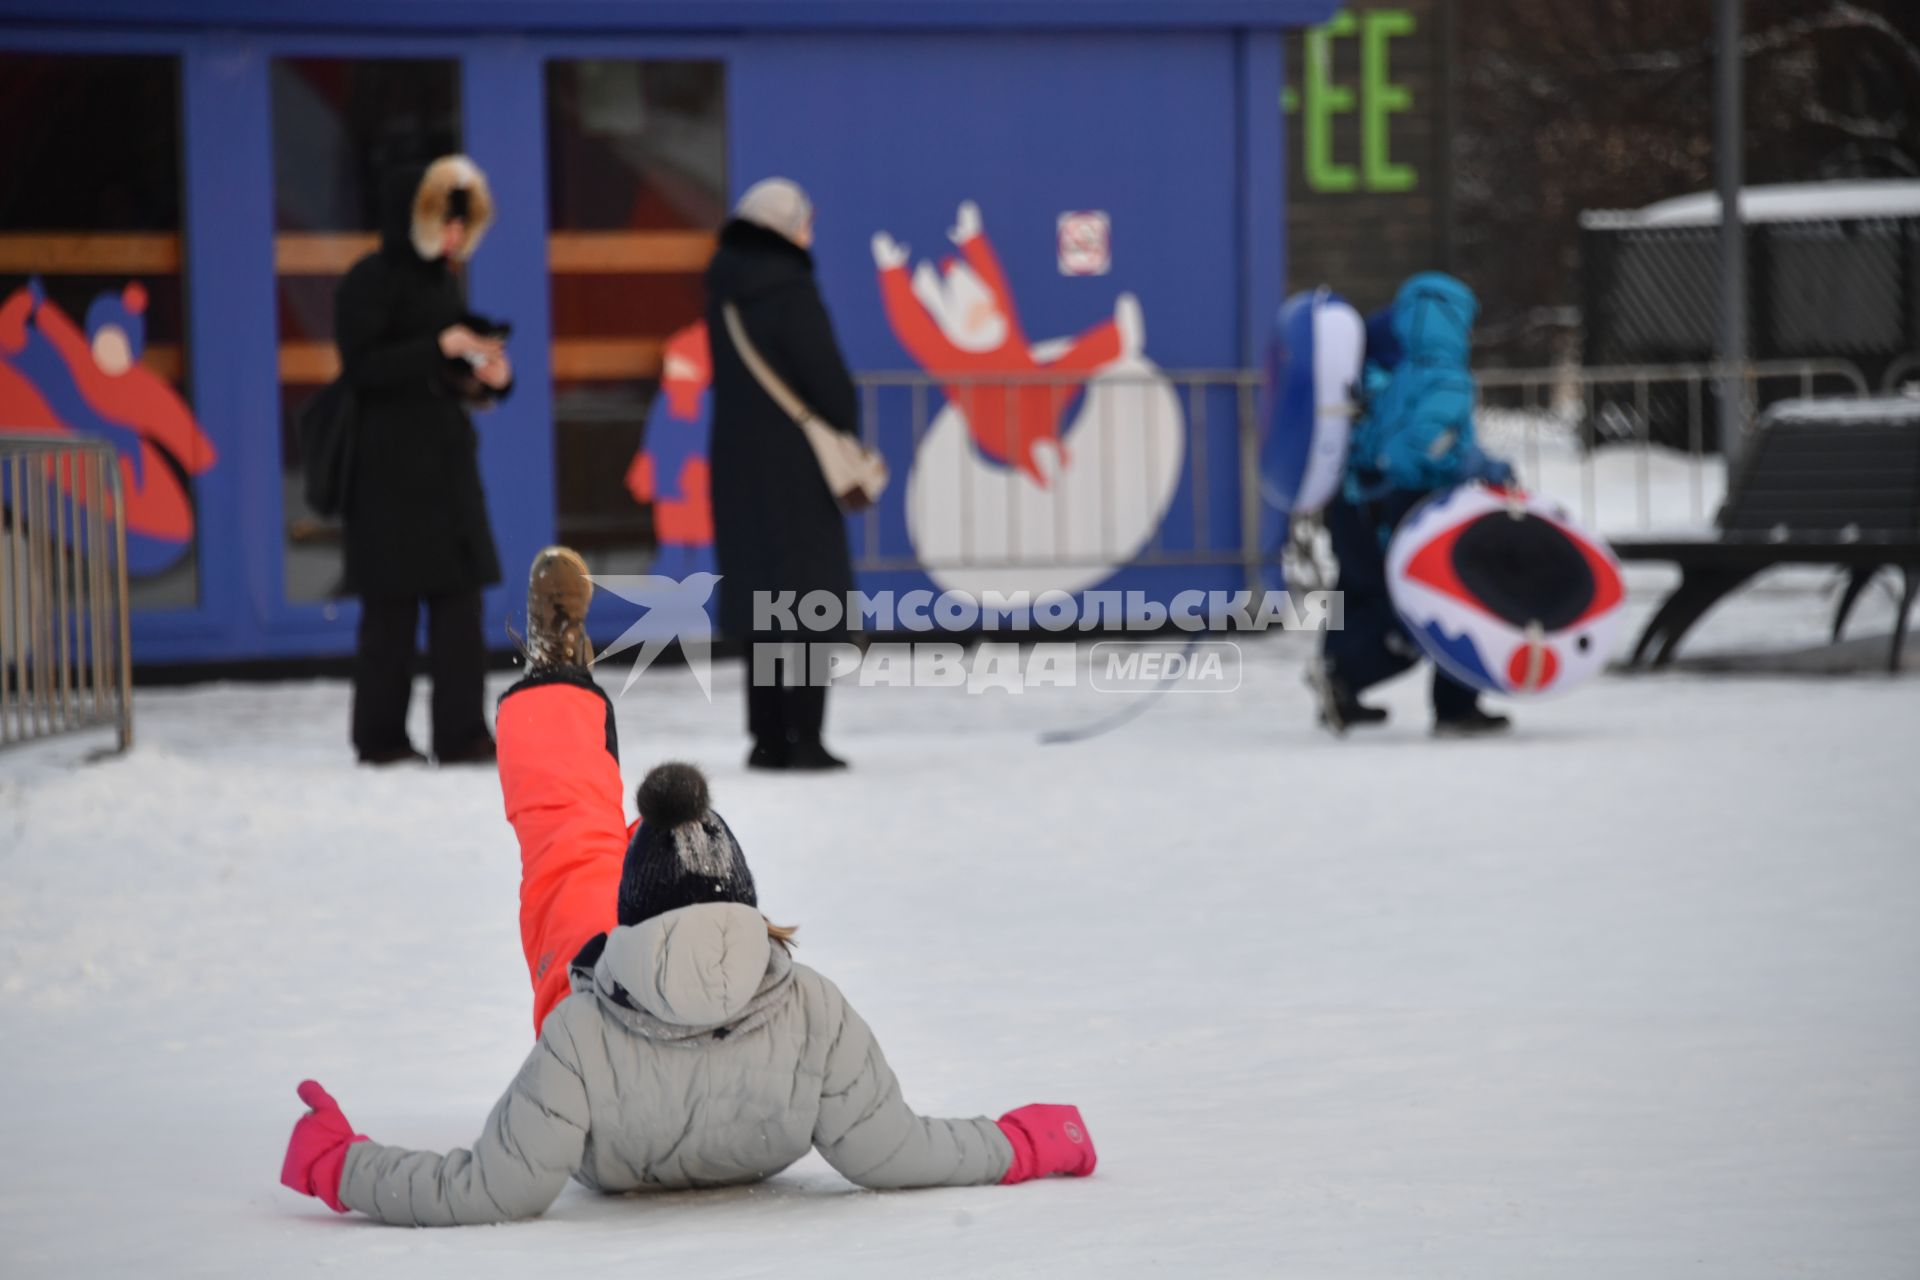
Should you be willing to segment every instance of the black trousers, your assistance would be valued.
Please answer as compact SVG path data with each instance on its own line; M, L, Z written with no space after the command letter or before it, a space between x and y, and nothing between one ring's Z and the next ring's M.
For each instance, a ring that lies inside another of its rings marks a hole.
M1344 629L1325 631L1323 653L1329 669L1343 679L1355 694L1410 668L1421 659L1421 649L1406 631L1391 601L1386 578L1385 553L1377 536L1380 526L1396 524L1426 494L1395 492L1379 502L1358 507L1342 496L1329 505L1324 518L1339 566L1338 589L1343 592ZM1431 700L1438 718L1459 717L1475 705L1477 692L1434 666Z
M823 731L827 686L808 684L808 646L802 642L785 642L774 636L755 636L748 646L746 692L748 731L756 743L777 749L782 745L818 744Z
M408 748L406 721L412 686L419 614L424 604L427 614L427 664L432 683L432 751L438 757L457 757L489 737L484 711L485 658L481 594L477 591L430 597L363 596L354 677L351 741L361 756L378 755Z

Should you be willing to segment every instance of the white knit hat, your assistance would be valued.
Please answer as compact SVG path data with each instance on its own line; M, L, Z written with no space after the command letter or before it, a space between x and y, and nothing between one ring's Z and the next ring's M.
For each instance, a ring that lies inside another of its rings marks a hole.
M797 244L813 221L812 201L798 184L786 178L770 177L755 183L741 197L734 209L734 217L774 232Z

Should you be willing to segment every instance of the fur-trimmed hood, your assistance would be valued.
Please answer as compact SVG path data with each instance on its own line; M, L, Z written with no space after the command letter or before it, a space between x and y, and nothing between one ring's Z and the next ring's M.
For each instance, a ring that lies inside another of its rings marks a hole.
M437 159L423 169L416 167L399 175L389 184L383 235L388 251L397 251L403 246L425 262L441 259L440 240L456 190L466 192L468 236L456 260L470 260L494 218L495 208L485 173L466 155L448 155Z

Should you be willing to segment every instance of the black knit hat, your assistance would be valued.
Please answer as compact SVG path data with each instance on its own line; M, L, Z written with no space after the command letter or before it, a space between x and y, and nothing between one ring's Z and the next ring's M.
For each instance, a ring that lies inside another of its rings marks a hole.
M724 820L711 810L706 780L699 770L689 764L670 762L654 767L643 780L637 796L641 819L627 850L619 889L617 919L625 927L686 906L714 902L758 906L754 881L739 846Z

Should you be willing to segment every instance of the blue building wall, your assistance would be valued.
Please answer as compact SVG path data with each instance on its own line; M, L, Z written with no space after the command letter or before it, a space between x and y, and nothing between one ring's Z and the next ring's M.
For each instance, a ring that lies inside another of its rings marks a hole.
M470 290L477 309L514 318L517 391L482 427L482 466L504 564L518 566L555 535L543 63L550 57L719 57L728 63L729 169L735 191L758 177L780 172L803 182L819 203L817 255L824 290L850 361L859 370L910 367L885 318L868 239L883 228L913 247L916 258L948 252L944 232L961 200L975 200L1012 280L1028 332L1036 339L1083 330L1131 291L1145 312L1148 354L1163 368L1248 366L1278 301L1283 268L1279 28L1320 17L1330 3L1123 5L1131 30L1071 1L1022 9L1021 18L1058 28L1082 23L1089 29L1008 30L1006 6L947 4L945 30L914 30L933 10L931 4L813 6L817 25L834 29L748 29L727 35L636 30L649 5L543 5L554 30L477 34L451 7L415 0L381 6L343 3L327 19L338 31L278 30L266 21L210 32L218 3L144 6L142 28L114 25L126 16L109 4L15 5L8 18L38 15L44 22L0 28L0 47L70 52L166 52L181 55L190 382L197 417L221 453L195 491L202 539L199 608L135 616L136 656L145 663L337 654L349 651L357 612L351 602L320 606L285 603L282 572L269 62L281 54L412 55L460 59L467 148L490 174L500 203L500 221L471 267ZM1238 450L1230 403L1211 412L1204 439L1210 510L1202 521L1191 508L1190 485L1168 511L1164 544L1171 549L1237 521ZM1056 270L1054 219L1062 210L1105 209L1114 219L1111 275L1069 279ZM1239 586L1239 570L1127 570L1101 585L1165 595L1189 587ZM885 550L905 544L898 484L875 522ZM487 599L487 617L505 623L518 591L510 584ZM875 588L931 585L912 571L883 575L862 585ZM746 4L706 7L781 14L789 27L798 8ZM446 9L447 35L428 28Z

